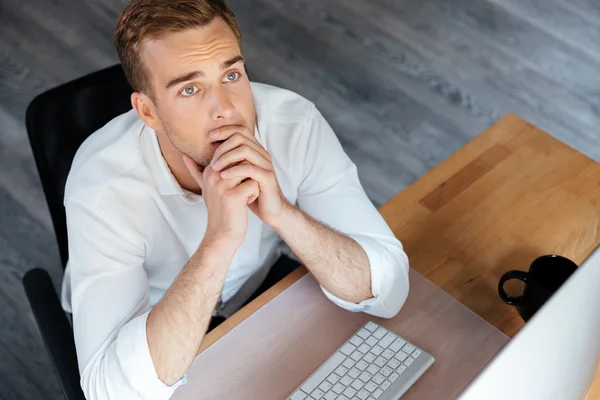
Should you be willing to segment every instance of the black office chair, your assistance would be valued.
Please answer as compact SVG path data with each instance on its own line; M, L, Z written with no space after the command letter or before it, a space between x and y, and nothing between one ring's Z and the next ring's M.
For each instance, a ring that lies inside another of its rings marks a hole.
M27 132L55 231L63 271L68 259L68 248L65 210L63 204L65 183L76 151L87 137L115 117L131 109L130 98L132 91L119 64L59 86L37 96L28 107L26 115ZM49 275L44 269L36 268L27 272L23 278L23 284L40 332L64 393L67 400L85 400L80 384L80 378L72 328L55 291ZM299 264L283 255L273 268L276 273L269 276L255 295L267 289Z
M115 65L59 86L37 96L29 105L26 115L26 123L29 139L56 235L63 271L68 259L68 248L65 210L63 206L63 197L66 180L76 151L87 137L115 117L131 109L130 96L132 90L127 81L120 65ZM27 272L23 279L23 284L36 321L67 400L85 400L80 384L80 379L72 328L63 310L48 273L44 269L37 268Z

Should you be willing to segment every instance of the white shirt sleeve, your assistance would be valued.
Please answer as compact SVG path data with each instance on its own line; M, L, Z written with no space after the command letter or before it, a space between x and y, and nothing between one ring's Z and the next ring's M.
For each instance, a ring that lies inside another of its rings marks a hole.
M69 263L72 293L71 298L74 334L83 392L88 400L145 399L169 399L176 387L185 382L185 377L170 388L158 378L149 350L146 334L146 321L150 308L149 304L147 276L143 267L144 253L143 244L135 243L124 225L112 222L97 212L73 200L65 200L69 248Z
M302 166L298 195L298 207L314 218L355 240L365 251L370 262L372 292L374 297L357 304L351 303L338 298L322 287L323 291L328 298L339 306L351 311L362 311L378 317L391 318L397 314L407 298L409 289L408 270L408 259L401 244L364 192L359 180L356 167L344 151L334 132L321 114L312 106L303 145L299 147L296 156L297 164Z

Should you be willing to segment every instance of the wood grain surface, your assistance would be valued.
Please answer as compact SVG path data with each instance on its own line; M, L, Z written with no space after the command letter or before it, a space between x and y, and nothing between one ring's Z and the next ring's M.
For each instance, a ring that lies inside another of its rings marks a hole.
M502 273L512 269L527 269L536 257L546 254L560 254L579 263L600 243L600 164L578 152L511 113L492 126L380 208L382 214L404 246L410 257L411 266L511 337L522 325L522 320L514 308L506 305L498 298L497 285Z
M534 259L543 254L560 254L580 264L600 243L600 165L513 114L502 119L380 208L382 214L404 246L410 257L411 266L509 336L513 336L524 324L516 309L503 303L498 296L497 287L501 275L512 269L526 270ZM600 400L600 368L593 384L586 400Z

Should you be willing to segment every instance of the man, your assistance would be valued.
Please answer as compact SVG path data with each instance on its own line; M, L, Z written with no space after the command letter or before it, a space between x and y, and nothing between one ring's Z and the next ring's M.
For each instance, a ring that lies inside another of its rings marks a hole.
M277 257L281 238L319 282L325 295L342 308L388 318L398 313L408 294L408 262L402 247L364 193L354 165L342 149L332 130L313 104L293 92L247 81L241 49L241 34L235 18L223 0L134 0L123 12L116 27L115 42L125 72L135 91L131 96L133 110L116 118L91 136L76 154L65 192L70 257L63 286L63 306L72 313L82 387L87 399L168 399L177 386L185 382L185 373L198 351L212 316L230 316L258 289Z

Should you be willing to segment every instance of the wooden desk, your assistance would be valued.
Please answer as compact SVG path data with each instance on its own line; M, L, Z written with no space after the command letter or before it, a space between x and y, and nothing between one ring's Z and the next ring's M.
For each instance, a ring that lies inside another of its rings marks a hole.
M600 188L600 165L514 115L509 114L477 137L383 206L380 211L397 236L403 243L411 261L411 266L488 321L510 336L514 335L523 324L516 310L500 301L496 289L499 278L507 270L517 268L526 270L533 259L542 254L558 253L579 263L599 244ZM306 271L300 268L206 336L203 345L204 350L302 276ZM600 399L600 369L595 384L588 396L588 400Z
M526 269L537 256L554 253L562 255L579 263L587 257L600 242L600 165L518 117L510 113L384 205L380 211L396 235L404 245L412 267L508 335L513 336L524 323L515 309L500 301L497 291L498 282L503 273L512 269Z
M580 263L600 244L600 165L515 115L509 114L477 137L383 206L380 211L396 235L404 245L412 267L509 336L513 336L524 324L515 309L503 303L498 297L497 286L502 274L511 269L527 270L531 262L540 255L556 253ZM600 400L600 370L586 400Z

